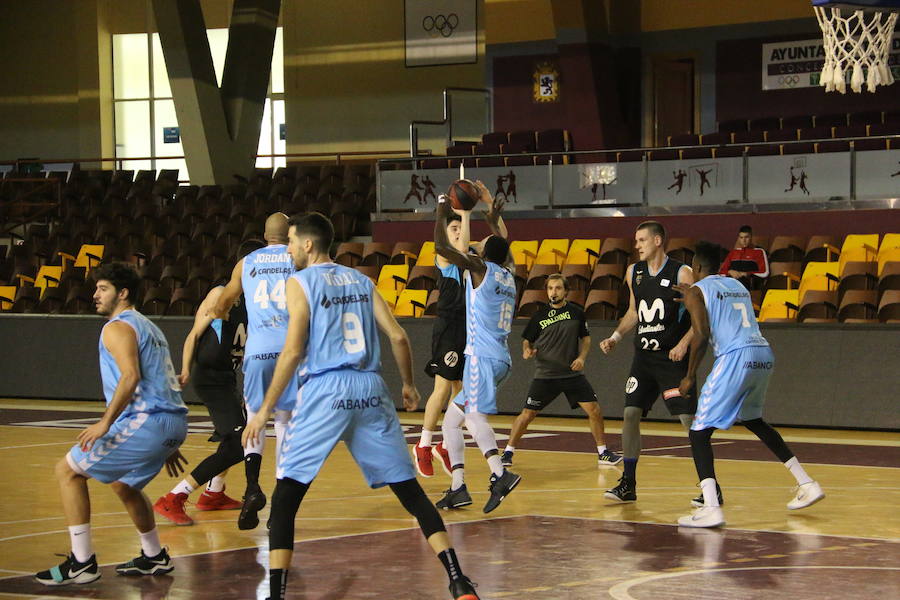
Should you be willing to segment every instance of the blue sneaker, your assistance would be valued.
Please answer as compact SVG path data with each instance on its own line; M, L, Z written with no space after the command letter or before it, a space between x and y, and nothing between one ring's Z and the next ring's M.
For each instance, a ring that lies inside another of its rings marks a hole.
M602 452L604 453L598 455L598 467L613 466L618 464L623 460L622 456L614 453L607 449Z

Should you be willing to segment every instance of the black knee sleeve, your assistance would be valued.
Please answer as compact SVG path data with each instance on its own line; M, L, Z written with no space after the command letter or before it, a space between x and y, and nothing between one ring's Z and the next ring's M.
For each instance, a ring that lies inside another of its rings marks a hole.
M786 462L794 456L779 433L767 423L760 418L742 422L744 426L758 437L778 458L782 462Z
M278 479L272 498L270 517L269 546L270 551L281 549L292 550L294 541L294 520L302 500L310 484L305 484L289 478Z
M692 454L700 482L701 481L708 478L715 478L714 465L714 458L711 443L711 438L716 428L708 428L699 431L693 430L689 430L689 439L691 443Z
M243 457L243 448L242 448L239 434L229 433L221 440L215 453L209 456L205 459L191 472L191 476L197 481L198 485L202 485L206 483L221 472L242 461Z
M417 519L426 539L438 532L446 531L444 523L436 508L428 498L416 479L411 479L398 483L390 484L390 487L406 510Z

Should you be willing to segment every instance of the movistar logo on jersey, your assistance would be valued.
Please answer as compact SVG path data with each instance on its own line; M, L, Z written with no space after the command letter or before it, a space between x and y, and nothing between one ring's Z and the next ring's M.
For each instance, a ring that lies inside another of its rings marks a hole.
M282 254L259 254L255 256L254 264L279 263L283 262L286 263L292 260L289 254L284 253Z
M543 329L552 324L564 320L571 320L570 311L565 311L567 312L560 313L538 322L542 330Z
M372 408L380 407L381 401L380 396L373 396L373 397L361 399L342 399L334 401L332 405L332 410L343 409L348 410Z
M645 299L641 299L638 308L638 314L640 322L648 323L657 320L663 320L665 317L665 308L663 300L657 297L649 307Z

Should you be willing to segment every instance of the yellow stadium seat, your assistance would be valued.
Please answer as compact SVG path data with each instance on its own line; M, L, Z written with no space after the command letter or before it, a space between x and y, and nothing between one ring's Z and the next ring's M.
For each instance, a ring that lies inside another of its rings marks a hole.
M525 241L517 240L510 243L510 250L516 265L524 265L529 272L537 256L538 248L538 240Z
M104 250L104 245L84 244L81 247L75 260L74 267L84 267L88 270L99 264L103 256Z
M798 308L799 308L800 294L800 290L777 290L773 289L766 292L764 297L758 320L762 322L776 320L795 320Z
M416 266L435 266L435 249L433 241L425 241L422 245L415 263Z
M44 265L39 268L34 286L40 288L42 296L46 287L58 287L62 274L62 266L56 266Z
M11 310L15 298L16 290L16 286L0 286L0 311Z
M399 294L394 311L395 316L412 317L419 317L423 316L428 294L428 290L415 290L405 289Z
M377 285L378 289L384 289L393 290L399 293L406 287L406 283L408 279L409 269L408 265L404 264L394 265L389 264L383 266L378 276Z
M878 275L880 278L884 270L885 265L891 262L900 262L900 248L894 248L892 249L888 249L879 254L878 263Z
M592 269L599 258L599 254L601 243L601 239L573 239L566 260L566 265L585 264Z
M885 234L883 238L877 255L878 269L879 276L885 263L891 261L896 261L900 260L900 233L893 233L889 234Z
M867 262L876 260L878 249L879 234L851 234L847 235L842 246L839 261L839 273L843 273L844 265L849 261Z
M551 265L555 265L561 268L565 260L568 253L569 243L569 239L545 239L541 241L534 264Z
M839 263L831 262L808 262L803 272L800 283L799 290L799 297L801 302L806 291L813 290L821 290L825 291L836 290L839 283Z
M397 302L399 292L393 289L387 288L377 288L378 292L391 308L392 312Z

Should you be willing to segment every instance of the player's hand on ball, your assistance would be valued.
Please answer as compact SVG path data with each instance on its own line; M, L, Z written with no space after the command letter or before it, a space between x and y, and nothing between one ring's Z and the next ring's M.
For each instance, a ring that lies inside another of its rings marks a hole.
M247 423L242 434L242 447L246 448L255 443L259 440L261 435L264 435L266 424L268 420L268 415L261 412L256 414L252 420Z
M571 363L570 367L572 371L579 371L583 370L584 366L584 362L581 358L577 358Z
M404 385L401 393L402 395L403 405L406 411L414 411L418 408L420 401L420 394L414 385Z
M680 343L674 347L670 350L669 355L670 360L674 362L679 362L686 356L688 347L684 344Z
M695 382L693 377L687 376L680 381L679 387L679 392L683 398L688 399L691 397L691 393Z
M604 354L608 354L614 349L618 342L611 337L603 340L599 343L599 347Z
M95 442L106 434L109 429L109 425L102 421L100 421L83 430L78 436L78 441L83 452L87 452L91 450Z
M181 453L180 450L176 450L165 460L166 472L171 477L176 477L185 472L184 466L189 462Z

